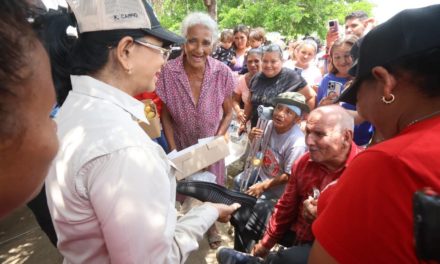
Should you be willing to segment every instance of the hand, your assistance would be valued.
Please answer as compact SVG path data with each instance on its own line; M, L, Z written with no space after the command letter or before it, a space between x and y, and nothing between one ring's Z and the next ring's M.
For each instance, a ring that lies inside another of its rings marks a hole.
M326 41L326 47L327 47L329 51L335 41L339 38L339 33L338 31L334 32L333 32L329 30L328 32L327 30Z
M224 135L224 136L226 143L229 143L229 136L230 138L229 132Z
M323 106L328 105L335 104L335 100L337 99L337 95L336 94L332 94L328 96L323 98L319 103L319 106Z
M317 215L317 199L312 198L314 197L309 196L303 203L303 215L305 219L308 223L311 223L316 219Z
M240 110L237 114L237 119L238 119L240 123L244 123L246 122L246 118L247 118L242 109L240 109Z
M241 123L239 128L238 131L238 135L240 135L245 132L247 132L247 129L246 124L242 123Z
M266 248L260 243L259 243L255 245L252 250L251 253L252 254L255 256L263 258L265 258L268 254L270 250Z
M250 187L249 188L245 193L249 195L253 196L257 198L259 198L266 189L266 187L265 182L260 182L255 184Z
M253 127L250 132L249 134L249 138L251 141L255 138L261 138L263 134L263 130L259 129L255 127Z
M237 203L235 203L231 205L222 204L218 203L211 203L207 202L217 209L219 213L219 217L218 217L217 221L224 223L228 222L230 220L231 216L231 214L235 212L237 209L241 207L241 205Z
M234 56L230 61L231 66L232 65L235 65L236 63L236 59Z

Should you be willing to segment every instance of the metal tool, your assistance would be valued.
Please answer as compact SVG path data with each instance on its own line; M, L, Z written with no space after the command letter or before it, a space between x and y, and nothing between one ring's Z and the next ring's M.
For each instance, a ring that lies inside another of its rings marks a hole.
M257 181L261 168L265 152L268 146L271 137L272 129L267 129L269 128L268 124L272 119L273 107L267 107L260 105L257 109L258 116L259 116L256 127L263 131L263 135L259 138L255 138L252 140L249 154L246 160L245 167L243 172L243 176L240 188L240 191L244 192Z

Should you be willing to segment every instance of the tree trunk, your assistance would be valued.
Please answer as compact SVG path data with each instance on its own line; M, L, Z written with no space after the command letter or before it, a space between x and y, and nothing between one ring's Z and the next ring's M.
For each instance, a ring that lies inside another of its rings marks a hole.
M204 3L207 8L209 16L210 15L216 22L217 20L217 0L204 0Z

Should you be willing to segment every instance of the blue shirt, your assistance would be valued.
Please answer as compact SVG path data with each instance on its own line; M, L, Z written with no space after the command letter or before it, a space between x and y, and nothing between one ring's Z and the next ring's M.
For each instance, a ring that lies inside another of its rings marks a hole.
M364 122L358 125L355 125L354 130L354 140L357 145L362 146L368 144L373 134L374 130L373 126L368 122ZM339 77L335 76L332 72L325 75L318 89L317 101L317 105L323 98L327 96L329 84L330 82L334 82L338 84L342 88L348 80L347 78ZM342 103L341 106L349 110L356 110L356 106L346 103Z

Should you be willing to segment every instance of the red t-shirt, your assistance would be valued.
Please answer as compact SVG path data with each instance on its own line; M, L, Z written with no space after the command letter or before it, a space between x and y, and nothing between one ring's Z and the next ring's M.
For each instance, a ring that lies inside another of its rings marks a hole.
M358 147L353 143L348 157L344 167L337 171L333 172L329 171L323 166L311 160L308 152L303 155L293 166L291 175L282 196L275 206L275 210L271 217L265 234L261 242L263 246L269 249L273 247L289 228L297 234L296 242L303 243L312 242L314 237L311 231L311 226L304 218L302 213L303 209L303 201L313 194L313 187L321 190L331 182L338 178L342 173L347 165L362 148Z
M313 225L313 231L318 241L331 256L341 263L414 263L419 262L416 256L414 243L413 210L412 199L415 192L425 187L432 187L434 191L440 192L440 117L435 117L415 124L407 128L395 137L372 147L359 154L345 171L339 181L328 205Z

